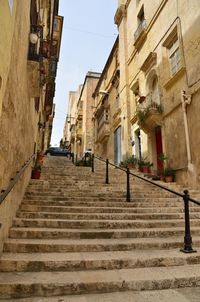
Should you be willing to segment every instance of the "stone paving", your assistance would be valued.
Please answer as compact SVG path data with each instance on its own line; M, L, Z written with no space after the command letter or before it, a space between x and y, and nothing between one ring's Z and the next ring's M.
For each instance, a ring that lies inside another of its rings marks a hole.
M66 158L47 157L45 161L41 180L31 180L21 205L14 220L9 236L4 245L4 252L0 259L0 301L25 301L29 302L50 301L75 301L79 302L118 301L171 301L175 302L198 301L200 278L200 253L184 254L178 250L183 246L184 226L184 217L182 200L151 185L136 179L131 180L131 203L126 203L125 198L126 179L124 172L116 169L111 169L109 185L104 184L105 170L100 163L95 163L95 173L92 173L90 168L76 167ZM194 248L200 247L200 207L193 205L191 209L191 222ZM199 192L194 192L197 197Z

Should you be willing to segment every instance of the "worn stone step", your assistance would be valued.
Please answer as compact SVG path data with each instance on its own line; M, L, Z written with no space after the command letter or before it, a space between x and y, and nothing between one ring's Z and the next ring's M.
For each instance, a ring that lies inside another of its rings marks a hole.
M129 228L152 228L173 227L184 227L184 221L179 219L180 220L151 220L153 221L139 220L136 221L128 220L75 220L41 219L15 218L13 222L13 226L18 227L39 227L62 228L92 228L96 229L101 228L106 229L106 228L110 229ZM191 219L190 223L192 227L199 226L199 219Z
M4 252L26 253L33 252L39 253L48 252L89 252L112 251L122 251L140 249L138 250L149 249L160 249L179 248L183 248L183 238L177 237L169 238L130 238L108 239L81 239L76 240L72 239L7 239L4 244ZM193 236L193 242L196 247L200 246L200 238Z
M66 198L57 200L53 199L54 200L38 199L31 199L33 200L25 199L23 200L22 205L29 205L52 206L72 206L70 207L76 206L97 207L95 206L104 207L124 207L137 208L160 207L160 208L167 207L165 208L172 207L184 207L183 203L182 202L177 200L175 201L172 199L161 199L163 200L156 199L152 200L144 199L138 199L130 202L126 202L126 199L124 198L116 200L117 199L96 198L92 198L92 199L85 197L81 198L76 199L78 200L71 198Z
M127 192L123 191L117 193L113 192L94 192L96 191L90 192L81 192L75 191L77 192L68 192L64 194L48 195L38 194L31 194L25 195L25 198L31 200L37 199L56 200L68 200L66 199L74 200L86 198L89 199L97 199L101 200L102 199L107 200L111 199L114 200L125 199L126 197L126 193ZM183 201L180 199L173 197L175 196L168 197L170 196L165 196L161 194L148 194L144 193L138 194L140 193L136 194L131 194L131 199L134 200L138 200L140 199L148 201L155 200L165 200L163 199L170 200L178 200Z
M82 230L80 229L71 229L41 228L13 227L10 229L9 236L11 238L36 238L40 239L44 238L45 239L49 238L50 239L56 238L85 239L93 239L102 238L106 239L113 238L135 238L156 237L169 237L181 235L183 236L184 232L184 227L161 228L147 229L117 229L109 230L87 229ZM200 227L192 227L192 235L200 235Z
M137 220L149 220L170 219L168 220L175 219L183 219L184 217L184 213L149 213L151 214L143 213L132 213L134 214L126 213L72 213L50 212L32 212L18 211L16 217L21 218L31 218L38 219L36 218L42 219L40 218L51 219L62 219L83 220ZM190 218L193 219L199 219L200 217L200 213L190 213Z
M72 294L78 294L104 292L135 290L133 291L146 290L171 289L179 287L184 287L199 286L200 282L200 265L186 265L182 267L168 267L133 269L109 270L90 271L68 272L36 272L2 273L0 275L0 293L2 298L12 298L36 296L54 296Z
M130 291L132 290L116 292L108 293L90 294L74 295L70 295L50 297L42 297L19 299L12 299L12 302L136 302L134 301L141 302L167 302L171 301L176 302L199 302L200 291L200 287L190 287L186 288L166 289L161 290L141 291Z
M84 206L85 207L67 206L52 206L38 205L34 205L22 204L20 207L20 211L37 212L57 212L78 213L167 213L183 213L185 208L181 207L167 207L169 208L163 207L152 207L142 208L120 207L102 207L98 206L94 207L90 207ZM200 212L200 207L192 207L189 212Z
M14 272L31 271L35 272L40 271L71 271L108 269L109 270L129 268L158 267L163 267L187 265L200 264L200 254L184 254L177 250L173 250L165 251L167 250L147 251L148 250L140 251L126 251L120 252L116 251L108 252L94 252L88 253L84 252L72 253L59 253L59 258L57 253L5 253L0 258L0 272Z

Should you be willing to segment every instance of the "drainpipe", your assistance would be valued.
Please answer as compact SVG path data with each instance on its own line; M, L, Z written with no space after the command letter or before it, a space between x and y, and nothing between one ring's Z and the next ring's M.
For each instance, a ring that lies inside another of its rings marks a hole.
M184 91L183 90L181 96L183 112L184 124L185 131L186 145L187 154L188 166L188 170L190 170L192 169L191 156L190 142L189 133L187 117L187 113L186 108L187 110L187 105L191 104L192 98L191 100L191 95L186 95L186 92Z

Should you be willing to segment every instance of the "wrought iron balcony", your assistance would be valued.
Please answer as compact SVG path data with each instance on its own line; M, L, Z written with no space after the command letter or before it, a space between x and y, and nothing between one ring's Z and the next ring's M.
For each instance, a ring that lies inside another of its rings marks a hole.
M154 127L159 124L162 118L163 107L162 106L160 103L160 98L159 94L153 98L151 94L150 94L145 97L143 97L139 98L143 100L143 101L137 105L137 107L135 115L137 118L139 124L143 126L141 128L147 127L148 128Z

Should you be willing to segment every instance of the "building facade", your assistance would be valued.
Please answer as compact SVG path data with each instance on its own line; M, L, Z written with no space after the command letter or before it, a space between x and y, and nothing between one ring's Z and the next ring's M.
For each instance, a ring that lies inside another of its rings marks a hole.
M94 101L93 94L97 85L97 83L100 77L100 73L94 72L89 71L86 75L83 85L80 85L78 90L75 92L70 92L69 97L68 108L68 112L66 122L64 128L64 135L69 141L70 147L71 145L71 150L78 159L82 158L84 154L87 150L92 151L94 146L94 121L93 117L94 105ZM70 126L66 125L69 124Z
M115 42L97 85L93 96L95 101L94 119L95 127L95 135L94 150L95 154L104 158L108 158L117 164L119 164L121 160L121 105L121 101L119 97L119 82L120 76L118 55L119 39L117 38Z
M115 16L115 21L119 30L119 66L120 71L119 94L121 102L122 117L121 121L122 133L122 161L128 153L132 153L139 157L146 156L153 162L153 169L155 173L160 173L163 168L160 156L163 152L167 157L169 166L176 171L176 181L191 186L197 186L200 181L200 164L198 152L200 139L196 134L200 128L200 121L198 117L199 107L200 89L200 48L199 44L200 36L198 29L200 25L200 12L198 0L158 0L154 1L142 0L125 0L120 2Z
M0 155L0 189L3 193L10 183L10 179L12 179L25 163L34 153L41 152L49 145L53 118L53 102L57 64L59 57L59 53L62 29L62 17L58 16L58 1L34 0L29 1L25 0L2 0L0 3L0 34L1 38L0 49L0 134L1 138ZM13 189L0 206L0 245L6 236L13 217L23 196L26 187L30 179L31 165L30 165Z

